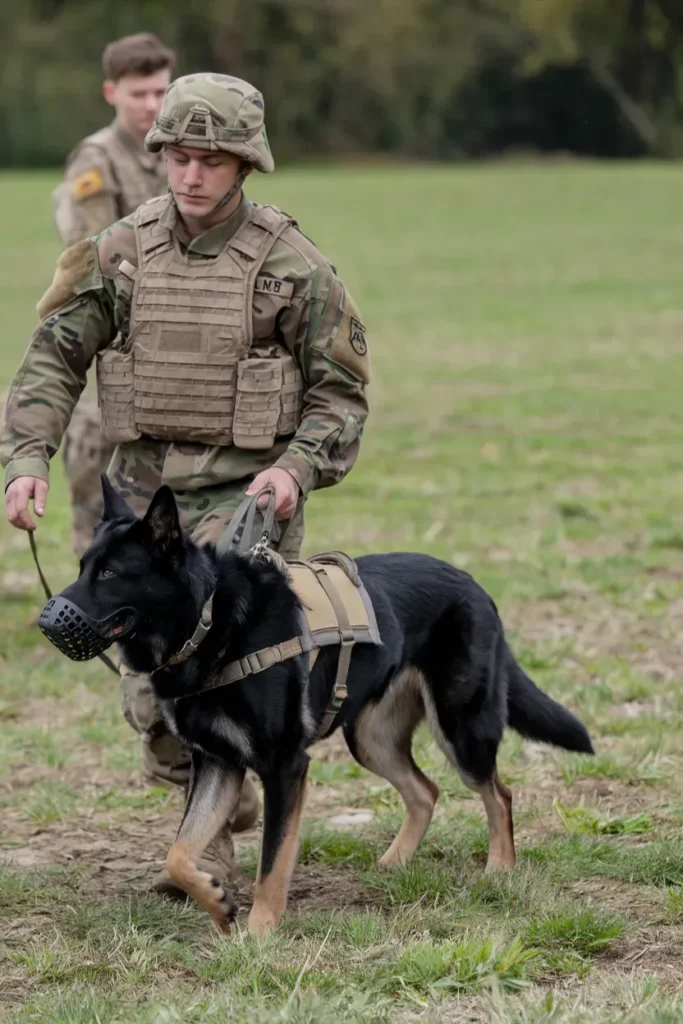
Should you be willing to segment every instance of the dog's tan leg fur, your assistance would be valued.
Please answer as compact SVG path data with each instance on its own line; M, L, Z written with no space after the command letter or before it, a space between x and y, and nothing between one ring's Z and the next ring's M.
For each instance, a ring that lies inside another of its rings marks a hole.
M503 784L496 772L490 782L480 786L461 776L468 787L479 794L484 804L489 826L489 846L486 873L493 872L514 867L516 860L512 812L512 795L508 787Z
M248 929L251 935L260 936L268 934L277 927L285 911L290 883L299 850L299 836L301 817L305 800L306 782L305 776L301 781L300 787L288 819L270 871L264 876L262 871L263 845L262 847L254 893L254 901L248 919Z
M430 825L439 790L435 783L418 768L411 755L412 734L424 715L424 709L417 675L407 671L391 685L378 704L366 707L360 714L355 725L354 736L358 760L371 771L389 781L402 796L406 809L406 815L399 832L379 862L383 866L402 866L411 859Z
M221 932L227 932L234 912L233 894L223 886L222 882L197 867L196 860L224 825L236 815L239 804L244 773L239 771L231 773L217 769L208 772L199 783L195 782L190 792L185 817L181 825L177 838L169 850L166 861L167 869L174 882L183 889L205 909Z

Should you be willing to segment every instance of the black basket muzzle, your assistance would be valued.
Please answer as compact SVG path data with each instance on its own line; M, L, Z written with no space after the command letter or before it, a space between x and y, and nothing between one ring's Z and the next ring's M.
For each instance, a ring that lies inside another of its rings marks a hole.
M48 640L62 653L74 661L84 661L92 659L100 654L113 643L128 634L134 625L135 613L133 608L126 607L101 620L95 620L82 611L77 605L61 596L57 595L49 600L42 610L39 620L39 627Z

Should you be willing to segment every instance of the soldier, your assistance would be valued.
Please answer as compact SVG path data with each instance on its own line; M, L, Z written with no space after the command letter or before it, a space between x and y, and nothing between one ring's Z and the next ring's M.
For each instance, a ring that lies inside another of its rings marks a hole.
M115 488L141 513L162 481L173 488L187 528L199 542L217 542L242 498L268 485L274 488L277 520L290 520L273 538L286 559L298 556L303 536L303 502L310 491L340 482L356 461L366 415L369 360L365 331L354 302L333 267L290 217L274 207L256 205L241 190L250 171L272 172L274 165L265 130L263 96L249 84L231 76L207 73L182 77L172 84L145 143L151 152L165 152L171 194L148 202L99 235L69 248L60 257L53 282L37 306L41 319L7 399L1 453L6 472L6 504L9 521L20 529L33 530L29 499L37 516L44 516L48 487L48 466L81 393L90 361L95 359L105 438L117 446L108 471ZM181 784L187 781L188 755L162 722L148 678L123 674L123 706L127 720L142 736L143 760L151 775ZM230 877L235 869L230 822L222 833L203 858L212 873ZM238 817L253 820L255 790L244 788ZM156 888L172 893L168 877L162 874Z
M53 194L56 227L63 245L68 246L94 235L135 210L142 202L166 192L167 186L165 162L161 156L145 150L144 139L158 112L175 63L175 55L152 34L142 33L115 40L105 48L103 56L104 75L103 95L115 111L115 118L109 125L80 142L67 158L63 181ZM62 450L69 487L72 521L72 545L75 553L80 554L87 548L102 511L100 472L106 469L114 448L103 438L97 404L83 395L66 432Z

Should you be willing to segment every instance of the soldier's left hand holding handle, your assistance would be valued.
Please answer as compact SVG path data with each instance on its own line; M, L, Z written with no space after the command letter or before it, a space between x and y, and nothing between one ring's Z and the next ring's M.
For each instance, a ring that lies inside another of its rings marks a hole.
M5 492L5 502L8 521L15 527L28 531L36 530L37 525L32 519L29 512L29 502L32 497L35 515L40 517L44 515L49 484L40 478L28 476L22 476L12 481Z
M275 515L277 519L287 519L291 517L296 508L300 492L298 483L290 473L283 469L275 467L271 467L258 474L254 479L246 492L247 496L255 494L260 490L269 486L275 490ZM260 508L267 506L268 498L265 494L259 501L258 506Z

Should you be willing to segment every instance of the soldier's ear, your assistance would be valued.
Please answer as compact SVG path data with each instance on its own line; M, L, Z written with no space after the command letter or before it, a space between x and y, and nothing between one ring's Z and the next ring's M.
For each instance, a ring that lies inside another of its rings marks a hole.
M158 489L153 498L142 521L143 529L147 540L165 552L181 540L181 532L176 501L172 491L168 486L164 485Z
M102 89L103 96L107 103L111 105L114 105L116 94L116 84L112 79L108 79L103 82Z
M104 502L103 521L118 519L125 519L134 520L137 518L134 512L124 499L115 489L105 474L101 474L101 479Z

